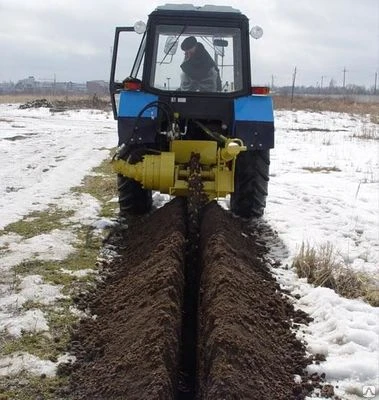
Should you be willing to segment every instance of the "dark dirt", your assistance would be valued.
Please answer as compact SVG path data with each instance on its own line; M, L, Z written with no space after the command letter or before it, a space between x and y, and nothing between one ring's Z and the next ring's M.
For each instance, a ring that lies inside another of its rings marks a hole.
M148 224L135 225L126 231L123 240L126 247L122 255L122 260L114 263L111 267L110 274L95 294L89 305L96 319L88 319L83 321L74 335L72 351L78 358L71 375L71 396L75 399L98 400L139 399L173 399L176 392L176 367L178 363L183 289L183 278L185 235L184 214L180 201L174 201L165 207L156 211L151 217Z
M291 320L299 317L281 291L278 285L262 262L262 247L256 245L256 230L239 219L233 218L219 207L212 204L205 210L201 233L202 262L203 266L201 285L199 340L200 351L199 362L199 399L270 399L285 400L303 398L302 389L294 384L294 374L303 375L303 371L309 361L305 356L305 349L291 331Z
M292 321L304 320L306 316L294 310L265 265L263 258L265 246L256 242L259 228L233 217L214 202L205 207L201 224L199 265L202 270L198 314L196 394L184 397L177 391L181 381L181 329L183 316L184 264L189 262L187 251L184 201L175 199L138 224L133 224L118 237L125 248L120 250L122 258L111 265L105 279L84 303L97 318L83 320L73 335L71 352L78 358L74 366L63 366L59 372L70 375L70 387L63 390L65 399L117 400L152 399L166 400L187 398L203 400L237 399L280 400L303 399L308 388L294 383L294 374L304 375L304 367L310 363L303 346L292 331Z

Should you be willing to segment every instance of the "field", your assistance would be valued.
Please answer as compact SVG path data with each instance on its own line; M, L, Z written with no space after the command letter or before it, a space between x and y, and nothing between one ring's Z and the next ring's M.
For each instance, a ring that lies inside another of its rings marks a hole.
M110 113L107 99L49 98L54 107L18 109L19 98L0 99L0 146L2 151L0 189L1 324L0 399L147 399L194 398L195 391L199 399L240 398L298 399L313 396L351 400L361 398L366 387L374 385L378 376L376 336L378 332L378 267L377 214L379 174L378 155L378 104L358 104L347 101L274 98L276 109L276 146L272 153L268 205L263 219L244 221L229 213L229 198L207 205L202 219L197 264L186 256L186 216L184 203L155 192L153 214L121 226L116 219L117 207L114 179L108 163L116 142L116 123ZM188 265L201 269L200 300L197 316L188 327L197 326L198 331L181 343L182 313L186 280ZM342 286L342 272L347 272L349 280Z

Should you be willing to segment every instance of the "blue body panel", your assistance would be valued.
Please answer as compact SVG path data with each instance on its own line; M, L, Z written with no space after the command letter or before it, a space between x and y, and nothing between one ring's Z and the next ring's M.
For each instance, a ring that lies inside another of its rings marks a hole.
M118 117L137 117L138 115L145 106L150 103L158 100L158 96L151 94L143 92L135 91L121 91L119 100L118 109ZM153 106L142 113L142 117L149 118L157 118L157 106Z
M250 150L267 150L274 147L274 119L272 98L267 96L257 95L253 95L234 99L234 116L235 116L233 132L234 136L241 139L246 147Z
M253 95L235 99L234 101L235 121L250 121L273 122L274 120L272 98L268 96Z

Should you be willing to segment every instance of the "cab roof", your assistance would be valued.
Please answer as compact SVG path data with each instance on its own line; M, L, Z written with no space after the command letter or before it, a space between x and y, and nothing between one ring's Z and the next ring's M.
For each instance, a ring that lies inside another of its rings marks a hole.
M202 12L232 13L236 13L241 14L240 10L234 8L230 6L205 5L203 6L195 6L191 4L164 4L166 5L156 7L155 11L191 11Z

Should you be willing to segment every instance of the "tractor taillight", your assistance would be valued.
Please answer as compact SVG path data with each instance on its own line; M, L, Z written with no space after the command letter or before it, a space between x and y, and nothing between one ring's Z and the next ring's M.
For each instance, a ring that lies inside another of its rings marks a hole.
M124 89L134 91L141 90L141 82L136 82L130 81L128 82L124 82Z
M253 86L255 87L251 87L251 92L252 94L261 95L267 95L271 92L270 91L269 87L257 86Z

